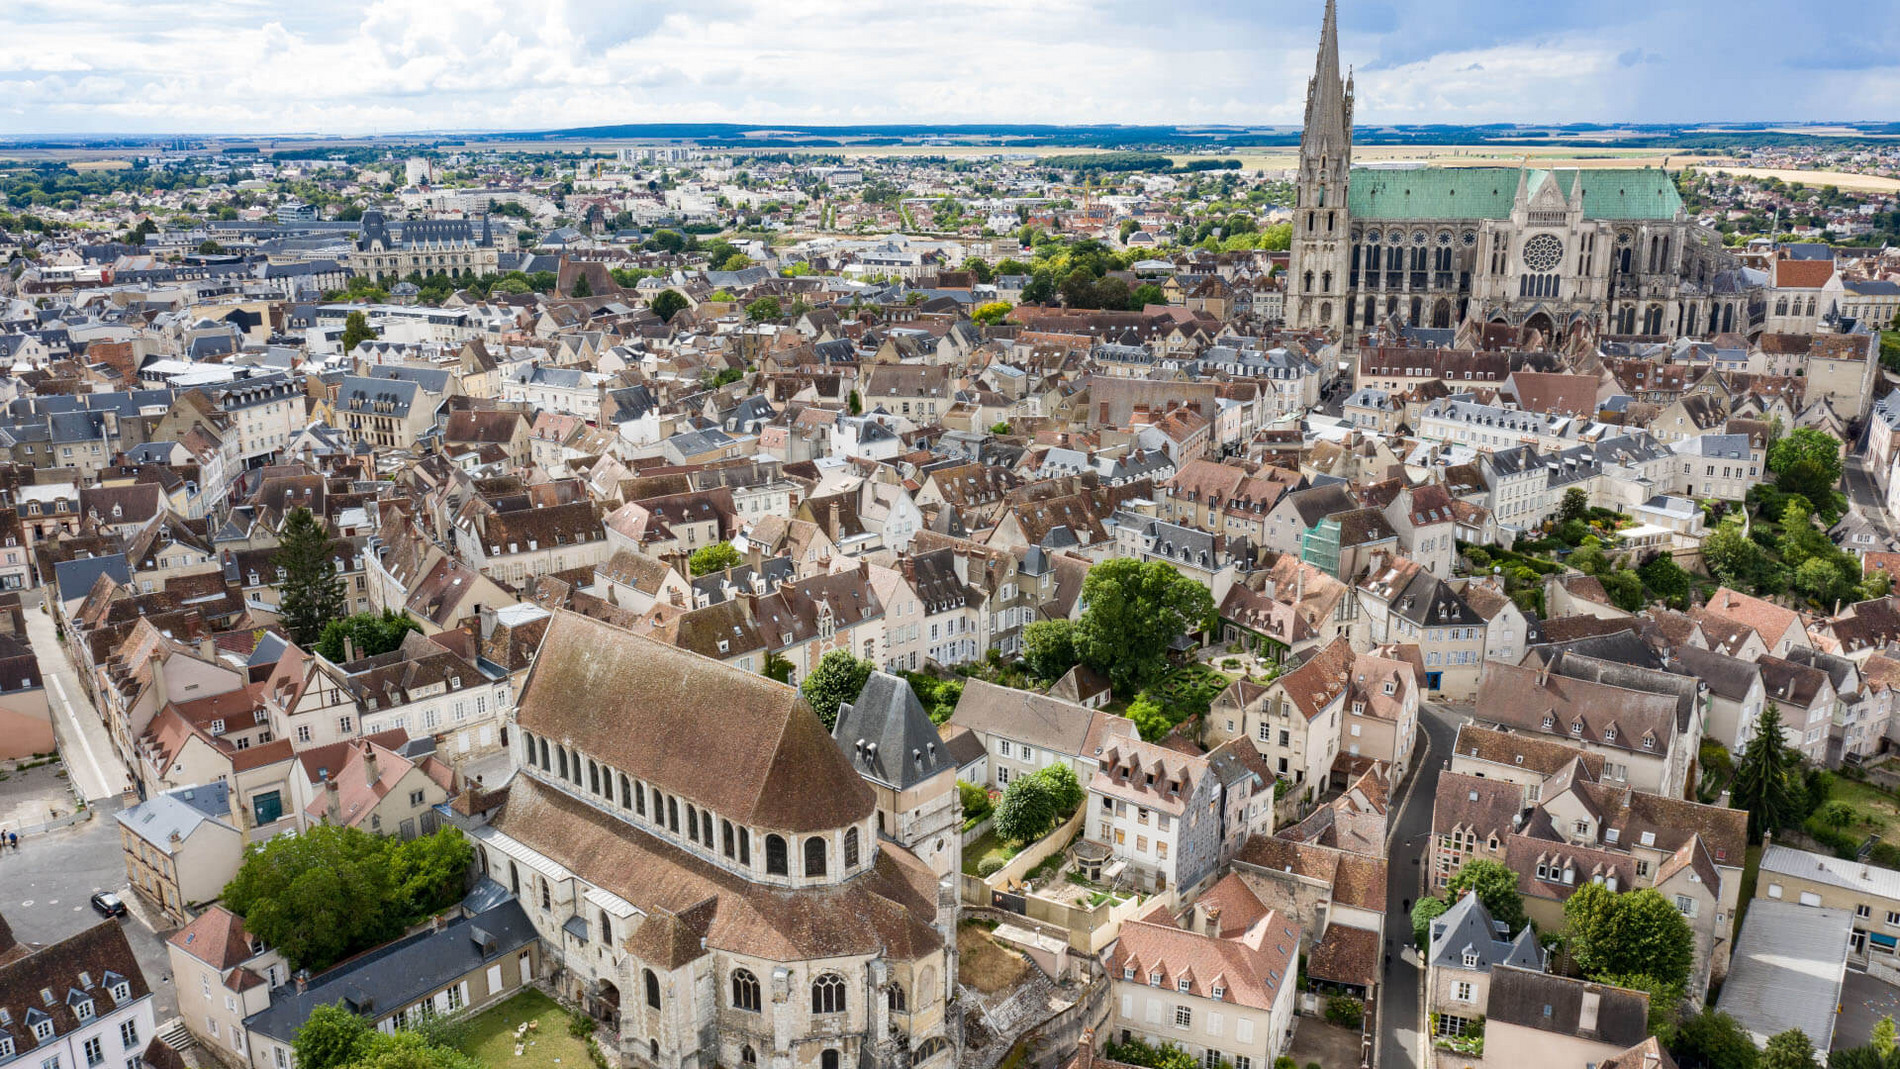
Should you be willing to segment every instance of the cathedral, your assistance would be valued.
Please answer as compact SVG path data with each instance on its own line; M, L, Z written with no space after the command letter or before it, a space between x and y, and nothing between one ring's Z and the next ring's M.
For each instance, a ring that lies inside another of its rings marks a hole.
M1354 344L1358 336L1393 321L1419 327L1454 328L1470 321L1533 329L1552 342L1579 334L1656 339L1758 330L1765 310L1759 284L1751 283L1712 230L1691 222L1669 173L1655 168L1351 167L1354 91L1350 74L1340 77L1335 0L1327 0L1316 72L1309 84L1296 180L1297 196L1285 304L1288 326L1330 330Z

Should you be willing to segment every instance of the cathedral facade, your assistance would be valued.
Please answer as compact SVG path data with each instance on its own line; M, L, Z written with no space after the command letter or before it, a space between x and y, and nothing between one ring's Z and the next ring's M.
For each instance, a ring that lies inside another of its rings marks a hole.
M1327 1L1316 72L1309 84L1299 159L1285 319L1291 327L1328 329L1351 341L1393 319L1415 326L1454 328L1469 320L1537 330L1553 341L1577 333L1656 339L1759 330L1765 310L1761 288L1733 260L1715 231L1690 221L1669 173L1655 168L1538 169L1529 167L1351 167L1354 84L1339 68L1335 0Z

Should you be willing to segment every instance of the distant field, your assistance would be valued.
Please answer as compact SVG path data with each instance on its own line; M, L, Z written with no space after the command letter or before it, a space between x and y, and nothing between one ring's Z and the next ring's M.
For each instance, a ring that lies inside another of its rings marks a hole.
M101 159L97 160L74 161L71 165L77 171L129 169L132 165L130 161L121 159Z
M1832 171L1752 168L1716 166L1707 168L1713 172L1760 179L1776 178L1789 183L1800 182L1810 187L1835 186L1844 190L1872 192L1900 192L1900 179L1871 175Z

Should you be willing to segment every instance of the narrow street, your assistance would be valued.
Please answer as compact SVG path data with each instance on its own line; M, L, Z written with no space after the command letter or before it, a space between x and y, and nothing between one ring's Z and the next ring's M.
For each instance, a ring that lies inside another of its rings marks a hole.
M1845 490L1851 504L1891 543L1894 534L1892 522L1886 511L1884 501L1873 475L1866 467L1864 456L1857 452L1849 456L1844 467L1844 478Z
M1447 705L1429 704L1421 709L1420 723L1425 732L1425 742L1400 801L1389 840L1386 934L1398 952L1384 976L1379 995L1380 1069L1416 1069L1420 1065L1419 1048L1422 1033L1419 1004L1422 974L1417 954L1411 948L1411 925L1408 905L1421 896L1422 861L1429 836L1437 782L1454 745L1457 729L1467 713Z
M86 800L117 799L127 787L130 779L112 744L110 736L57 637L54 622L35 592L29 592L23 600L29 641L42 674L61 756L75 789Z

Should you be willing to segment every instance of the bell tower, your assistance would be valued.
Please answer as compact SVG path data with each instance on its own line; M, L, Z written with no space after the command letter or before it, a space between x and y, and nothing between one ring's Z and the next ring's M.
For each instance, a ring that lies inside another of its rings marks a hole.
M1296 328L1322 328L1344 336L1349 296L1347 289L1349 248L1348 185L1352 136L1353 87L1351 77L1340 78L1335 0L1327 0L1315 74L1309 83L1296 182L1296 197L1286 293L1287 325Z

